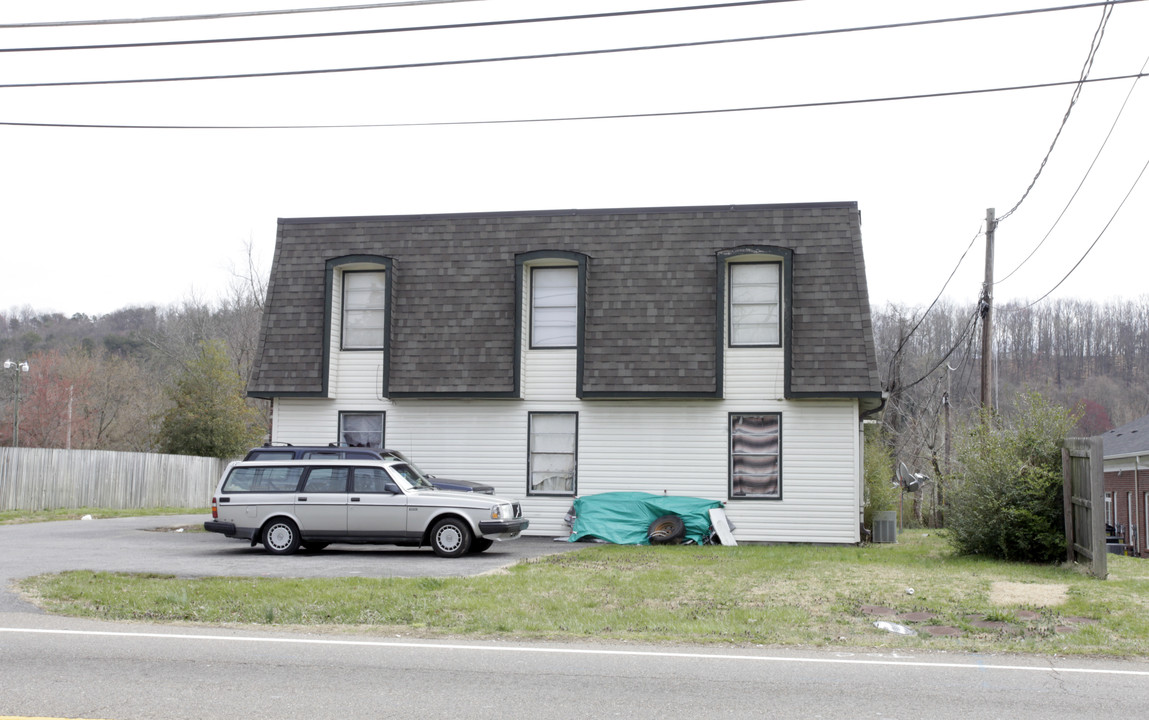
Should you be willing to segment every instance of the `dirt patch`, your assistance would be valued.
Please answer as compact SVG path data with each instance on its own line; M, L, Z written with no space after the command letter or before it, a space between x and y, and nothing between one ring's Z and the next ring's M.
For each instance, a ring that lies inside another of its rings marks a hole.
M993 583L990 590L989 598L992 603L999 605L1022 605L1036 607L1050 607L1063 604L1067 601L1068 586L1061 584L1018 583L1001 581Z

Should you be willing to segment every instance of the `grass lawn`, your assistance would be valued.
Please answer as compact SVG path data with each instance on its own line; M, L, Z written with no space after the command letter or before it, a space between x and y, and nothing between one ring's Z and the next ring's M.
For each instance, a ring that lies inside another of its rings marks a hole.
M298 579L230 578L182 579L168 576L75 572L29 578L19 585L29 598L51 612L104 619L191 623L342 627L358 632L427 637L495 637L507 639L599 640L739 646L802 646L1126 656L1149 656L1149 561L1109 556L1110 580L1100 581L1071 568L1025 565L954 556L938 531L903 531L897 544L840 547L799 545L642 547L599 545L519 564L496 573L470 578ZM915 629L917 635L898 635L874 626L882 620Z

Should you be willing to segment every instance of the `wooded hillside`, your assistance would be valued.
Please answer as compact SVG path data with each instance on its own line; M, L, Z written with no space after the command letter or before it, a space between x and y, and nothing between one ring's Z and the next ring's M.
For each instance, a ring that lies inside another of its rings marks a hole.
M1149 297L1102 304L1075 300L1047 301L1030 308L1013 302L994 308L994 363L997 377L993 386L997 409L1008 413L1020 392L1036 391L1050 401L1079 413L1077 432L1083 436L1096 435L1149 413ZM952 433L975 416L980 404L981 313L975 305L960 306L941 302L923 317L922 310L887 306L873 312L876 348L884 388L891 394L883 417L895 440L895 457L916 469L939 477L945 464L944 402L948 396Z

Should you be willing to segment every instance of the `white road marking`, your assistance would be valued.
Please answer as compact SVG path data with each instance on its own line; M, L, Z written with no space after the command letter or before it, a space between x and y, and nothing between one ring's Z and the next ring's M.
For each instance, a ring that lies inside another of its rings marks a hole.
M831 658L811 658L691 652L623 650L512 646L477 644L472 645L417 642L291 638L107 631L66 630L35 628L0 628L0 633L47 634L104 637L143 638L224 642L270 643L327 646L397 648L491 652L674 658L785 663L874 665L889 665L931 668L989 670L1136 676L1149 677L1149 671L1066 667L987 664L981 661L971 662L932 662L911 660L912 656L900 656L895 653L877 658L861 658L846 654Z

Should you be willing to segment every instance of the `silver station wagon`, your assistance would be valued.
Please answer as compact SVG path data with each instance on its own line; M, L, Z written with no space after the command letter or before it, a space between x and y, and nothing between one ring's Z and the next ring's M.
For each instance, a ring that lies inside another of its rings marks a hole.
M261 544L272 554L294 554L300 547L318 552L331 543L384 544L418 547L429 546L442 558L486 551L494 541L517 538L530 523L523 517L519 503L489 495L439 490L413 466L397 460L351 460L317 459L285 461L248 461L232 463L224 473L212 502L212 520L204 523L205 530Z

